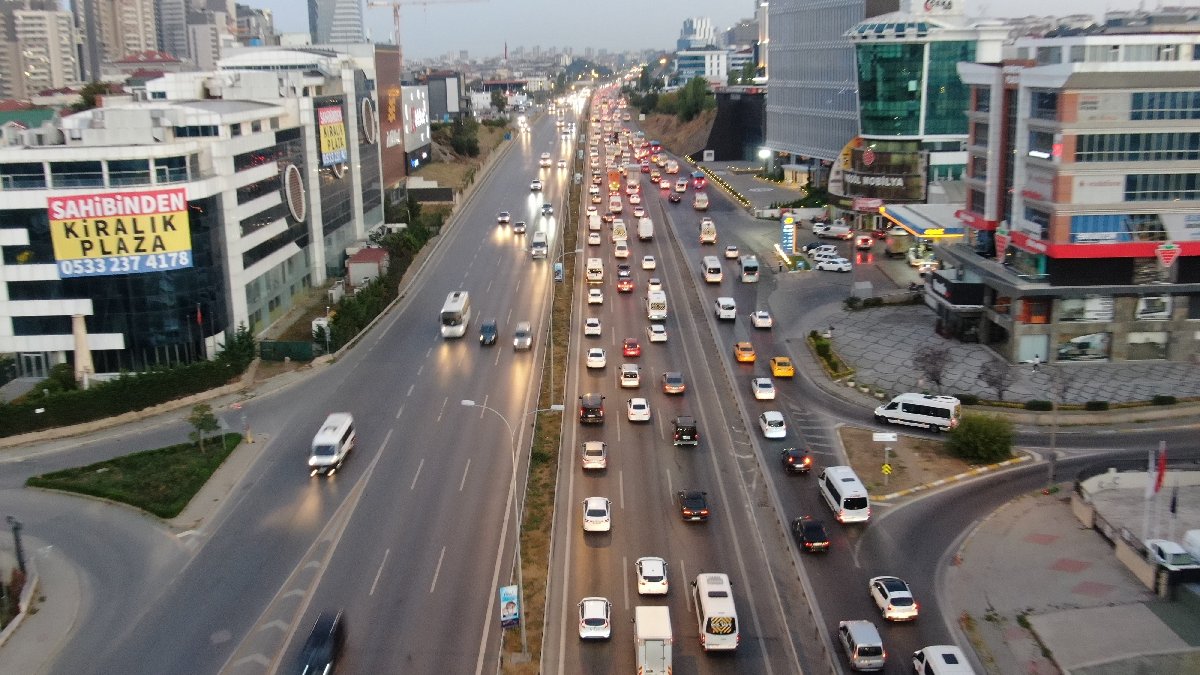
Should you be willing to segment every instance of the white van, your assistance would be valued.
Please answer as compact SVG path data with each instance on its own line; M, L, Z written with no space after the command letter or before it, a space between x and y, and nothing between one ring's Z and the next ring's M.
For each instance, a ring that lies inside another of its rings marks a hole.
M588 216L588 230L590 231L599 232L602 227L601 217L597 214L593 213Z
M623 208L623 203L621 197L618 195L612 195L609 200L608 208L611 213L618 214L622 212Z
M706 256L702 258L701 267L705 283L720 283L723 279L723 275L719 259L715 256Z
M913 653L913 670L919 675L975 675L975 672L967 658L960 648L950 645L934 645L925 647Z
M740 257L741 279L742 283L753 283L758 281L759 277L759 265L755 256L750 255Z
M934 431L945 431L956 427L960 418L961 407L959 399L951 396L943 396L912 393L905 393L895 397L892 401L875 409L874 414L876 421L915 426L922 426Z
M736 320L736 304L734 298L721 296L715 299L714 304L714 314L718 320Z
M547 257L548 249L546 233L542 231L533 232L530 245L530 253L532 258L537 259L543 259Z
M724 651L736 650L740 641L740 634L731 584L728 575L720 573L700 573L692 583L693 604L695 608L702 650L706 652L715 650Z
M604 271L602 259L593 257L586 260L586 280L588 284L599 284L603 283Z
M329 415L313 438L308 464L311 476L322 475L333 476L341 467L346 457L355 446L356 436L352 415L348 413L334 413Z
M881 670L885 667L886 653L883 646L882 639L873 623L864 620L839 621L838 638L846 653L852 668L859 671Z
M696 192L695 194L693 206L694 210L699 211L706 211L709 206L709 198L705 192Z
M818 490L840 523L859 522L868 522L870 515L869 495L867 491L850 466L831 466L824 469L818 477Z

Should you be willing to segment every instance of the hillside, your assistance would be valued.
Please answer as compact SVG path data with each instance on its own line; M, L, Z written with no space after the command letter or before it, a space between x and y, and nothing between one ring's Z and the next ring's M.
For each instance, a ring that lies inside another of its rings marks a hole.
M674 115L654 114L647 115L646 119L638 124L650 139L660 140L666 148L675 154L697 156L701 150L705 149L716 118L716 110L706 110L690 122L682 123Z

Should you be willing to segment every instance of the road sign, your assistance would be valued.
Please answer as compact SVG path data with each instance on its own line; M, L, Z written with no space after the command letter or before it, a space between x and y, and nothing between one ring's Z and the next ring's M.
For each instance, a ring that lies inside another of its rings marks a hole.
M884 463L882 466L882 473L886 476L893 474L893 466L889 463Z
M1155 253L1159 263L1166 268L1170 268L1181 253L1181 248L1177 245L1169 242L1158 245L1155 250Z
M872 440L876 442L898 442L898 437L897 433L881 432L876 432L872 434Z

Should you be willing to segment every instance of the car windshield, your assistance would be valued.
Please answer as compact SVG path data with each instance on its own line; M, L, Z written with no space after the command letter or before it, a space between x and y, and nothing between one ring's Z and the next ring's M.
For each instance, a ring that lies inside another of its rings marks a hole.
M881 646L859 645L857 652L858 657L877 657L883 655L883 650Z
M603 517L606 513L603 508L589 508L587 511L587 515L590 517Z
M328 457L336 455L336 447L332 445L314 445L312 452L313 456L322 457Z
M605 625L605 621L603 618L593 617L589 617L584 620L584 625L590 627L602 627Z
M864 509L868 508L868 499L865 497L849 497L843 500L843 508L851 511Z
M909 597L894 597L889 599L889 603L894 606L898 607L902 607L913 606L914 602L913 598Z

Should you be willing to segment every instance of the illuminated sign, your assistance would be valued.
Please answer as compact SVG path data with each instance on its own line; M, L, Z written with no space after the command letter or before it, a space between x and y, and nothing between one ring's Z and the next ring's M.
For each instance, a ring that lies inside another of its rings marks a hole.
M321 161L323 167L346 162L348 158L345 126L341 106L320 107L317 111L319 130Z
M51 237L60 278L156 272L193 267L185 188L174 188L154 191L98 193L48 198L47 205Z

